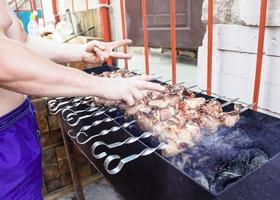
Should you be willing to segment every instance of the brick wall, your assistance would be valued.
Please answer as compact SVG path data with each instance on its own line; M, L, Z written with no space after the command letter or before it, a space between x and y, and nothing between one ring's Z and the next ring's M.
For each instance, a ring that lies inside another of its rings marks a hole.
M36 116L40 131L41 131L41 137L43 168L43 193L46 194L53 191L61 188L72 183L66 154L64 146L60 128L58 122L57 117L49 114L47 107L43 99L39 98L34 98L32 101L33 105L35 106L37 111ZM81 154L76 148L75 150L75 155L79 172L82 179L83 179L97 173L96 171L89 163Z

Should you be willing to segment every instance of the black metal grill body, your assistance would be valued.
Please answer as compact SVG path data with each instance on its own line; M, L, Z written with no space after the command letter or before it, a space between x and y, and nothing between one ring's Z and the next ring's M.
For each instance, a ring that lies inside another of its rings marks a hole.
M141 157L134 161L129 163L116 175L109 175L103 167L104 159L97 160L93 156L91 150L92 144L97 141L102 141L108 144L125 140L127 138L133 136L138 136L143 132L136 127L111 133L105 136L95 138L86 144L80 146L74 139L73 142L87 158L103 175L115 189L124 199L135 200L174 200L240 200L276 200L280 199L280 126L280 120L271 116L250 110L241 114L247 119L247 123L255 124L254 129L251 128L252 134L257 135L261 138L259 145L263 148L270 157L269 161L254 171L248 174L218 194L213 194L197 183L185 173L174 166L158 152L145 157ZM119 155L123 157L140 152L150 144L150 139L145 139L135 143L114 149L99 148L98 152L105 151L109 155ZM118 126L124 122L124 119L120 119L115 122L104 123L85 132L90 136L97 134L101 131L109 128L113 126ZM104 114L102 116L89 118L82 120L76 127L69 127L66 123L62 125L66 131L72 129L78 132L82 126L90 124L95 120L102 119L108 116ZM110 70L106 65L87 72L99 73ZM109 114L113 117L120 115L120 113ZM79 106L77 110L85 108L85 106ZM249 127L242 125L245 129Z

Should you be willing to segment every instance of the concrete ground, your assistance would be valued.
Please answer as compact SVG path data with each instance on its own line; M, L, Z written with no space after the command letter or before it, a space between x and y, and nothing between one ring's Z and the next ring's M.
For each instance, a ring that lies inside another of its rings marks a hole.
M162 76L162 81L170 80L172 77L172 67L170 55L170 52L162 53L157 49L151 49L150 52L149 62L150 66L150 74L154 74L157 76ZM186 86L196 85L197 82L196 77L197 70L196 63L195 59L191 58L182 57L178 57L177 62L177 83L184 82ZM134 47L129 49L129 51L133 57L129 62L129 70L140 70L136 73L142 72L143 74L145 71L145 59L143 55L143 48ZM124 66L124 62L119 60L119 65L120 67Z

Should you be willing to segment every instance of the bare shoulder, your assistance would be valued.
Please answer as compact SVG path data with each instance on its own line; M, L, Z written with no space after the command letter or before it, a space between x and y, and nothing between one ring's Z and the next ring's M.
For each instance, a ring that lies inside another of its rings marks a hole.
M8 5L5 0L0 0L0 28L3 33L4 30L4 32L10 27L13 22L13 21L10 15L10 11Z
M7 4L5 0L0 0L0 32L3 32L1 33L6 35L5 36L11 39L23 42L27 39L26 35L23 30L18 18L17 17L10 9L8 4Z

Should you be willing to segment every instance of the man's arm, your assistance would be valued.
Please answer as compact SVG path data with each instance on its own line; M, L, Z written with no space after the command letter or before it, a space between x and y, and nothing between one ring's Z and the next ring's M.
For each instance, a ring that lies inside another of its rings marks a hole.
M4 2L0 0L0 19L5 19L8 15L12 22L6 32L7 37L21 42L25 44L29 48L40 55L45 57L57 63L81 62L94 63L102 63L110 57L121 59L131 59L131 55L119 52L113 52L113 49L131 43L130 39L118 42L106 43L97 41L93 41L85 45L75 44L64 44L49 40L39 37L31 37L26 34L23 30L21 26L17 17L9 10L8 5Z
M24 42L25 45L32 50L40 55L45 57L57 63L65 63L80 62L84 61L82 60L83 46L85 45L75 44L64 44L56 42L57 41L49 40L45 39L38 36L27 36L25 41Z
M135 100L142 98L140 90L145 89L157 90L162 91L164 87L147 81L151 77L145 77L130 79L110 79L95 77L78 70L71 68L67 68L54 63L47 59L43 58L30 50L22 44L0 36L0 87L19 93L38 96L88 96L97 96L112 100L122 100L130 105L134 105Z

